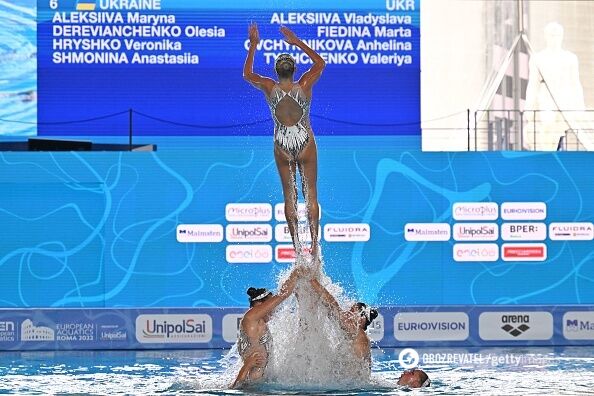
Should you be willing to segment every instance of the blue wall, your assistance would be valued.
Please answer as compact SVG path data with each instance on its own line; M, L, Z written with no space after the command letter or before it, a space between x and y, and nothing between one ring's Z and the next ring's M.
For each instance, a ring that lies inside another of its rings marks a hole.
M178 243L175 236L178 224L229 224L224 215L227 203L282 203L280 184L272 157L270 138L240 138L202 139L200 148L168 149L153 153L0 153L0 223L3 229L0 250L0 306L8 307L133 307L246 306L245 289L252 285L274 287L276 276L288 263L230 264L226 260L226 243ZM403 236L406 223L455 223L450 212L454 202L545 202L548 216L541 222L593 222L594 196L588 153L425 153L397 150L395 138L323 138L319 138L319 199L323 210L321 223L369 223L372 236L368 242L322 242L326 272L355 297L377 305L508 304L594 304L592 241L540 241L548 246L547 260L532 262L455 262L452 256L453 238L443 242L407 242ZM267 225L281 224L273 218Z

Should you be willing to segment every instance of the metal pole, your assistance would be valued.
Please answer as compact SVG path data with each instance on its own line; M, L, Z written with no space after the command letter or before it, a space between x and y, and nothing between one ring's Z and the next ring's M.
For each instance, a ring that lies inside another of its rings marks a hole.
M131 109L129 109L129 151L132 151L132 145L133 127L133 110Z
M536 149L536 118L535 120L536 114L536 110L533 110L533 137L534 151L538 151Z
M468 107L467 112L467 151L470 151L470 110Z
M474 115L474 147L475 153L477 150L477 116L478 110L475 110Z
M524 150L523 137L523 111L520 111L519 113L520 127L520 140L519 138L520 143L519 150Z

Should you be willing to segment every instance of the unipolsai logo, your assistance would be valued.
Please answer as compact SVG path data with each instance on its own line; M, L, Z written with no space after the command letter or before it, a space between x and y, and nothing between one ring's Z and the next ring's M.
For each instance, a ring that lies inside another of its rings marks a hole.
M206 314L156 314L152 315L139 315L136 320L136 337L139 342L144 343L208 343L212 338L212 318Z
M99 339L103 341L127 341L128 335L127 330L125 327L113 324L115 325L101 325L99 329Z

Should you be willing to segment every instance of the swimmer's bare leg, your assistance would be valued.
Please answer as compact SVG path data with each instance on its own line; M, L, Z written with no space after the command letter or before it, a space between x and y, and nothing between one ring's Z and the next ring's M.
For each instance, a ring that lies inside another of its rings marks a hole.
M299 168L302 179L302 186L307 208L307 213L311 237L312 241L311 246L311 254L314 261L314 265L318 267L321 265L319 254L319 242L318 238L319 222L319 207L317 193L317 147L313 135L309 142L299 156Z
M284 198L285 208L285 215L295 250L297 255L301 255L301 246L298 233L297 191L296 176L296 162L291 160L291 158L277 146L275 144L274 155L276 164L281 180Z

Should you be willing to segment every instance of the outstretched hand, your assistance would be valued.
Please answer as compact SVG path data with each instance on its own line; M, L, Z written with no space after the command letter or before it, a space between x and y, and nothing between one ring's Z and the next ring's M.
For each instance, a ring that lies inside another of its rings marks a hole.
M295 45L300 41L294 32L288 28L284 26L283 25L280 29L281 33L284 35L284 39L288 44Z
M250 44L254 44L257 45L260 41L259 33L257 24L254 22L249 25L248 30L248 35L250 43Z

